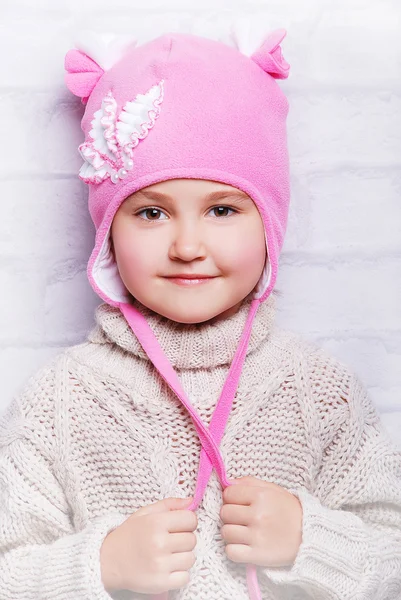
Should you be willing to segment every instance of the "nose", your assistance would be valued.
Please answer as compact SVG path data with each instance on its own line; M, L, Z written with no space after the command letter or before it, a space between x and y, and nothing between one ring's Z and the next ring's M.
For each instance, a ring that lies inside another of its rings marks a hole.
M204 243L201 226L197 223L192 221L182 221L176 225L173 233L173 237L170 245L169 254L170 259L180 259L186 261L190 261L207 257L206 256L206 247Z

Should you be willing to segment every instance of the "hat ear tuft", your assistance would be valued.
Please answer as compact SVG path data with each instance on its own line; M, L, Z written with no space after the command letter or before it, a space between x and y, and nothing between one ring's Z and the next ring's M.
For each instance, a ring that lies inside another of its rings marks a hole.
M257 21L250 17L242 17L236 19L231 23L229 37L227 43L235 47L243 54L249 57L267 73L273 77L283 79L288 77L290 66L283 57L281 51L280 44L286 35L286 30L282 28L278 29L269 28L264 21ZM227 41L222 38L220 41Z
M278 29L268 35L268 36L260 47L251 55L251 59L255 62L266 72L276 79L285 79L288 77L290 69L290 64L283 58L280 44L288 32L284 29Z
M75 48L68 51L65 58L65 68L68 72L65 77L65 83L72 93L82 98L82 102L85 104L101 76L122 58L129 49L137 44L137 39L129 35L119 35L112 33L100 33L89 30L81 30L75 42Z
M96 84L104 72L102 68L88 56L79 50L72 49L67 52L64 65L67 72L65 75L65 82L68 89L75 95L81 97L83 103L86 104L87 100L94 88Z

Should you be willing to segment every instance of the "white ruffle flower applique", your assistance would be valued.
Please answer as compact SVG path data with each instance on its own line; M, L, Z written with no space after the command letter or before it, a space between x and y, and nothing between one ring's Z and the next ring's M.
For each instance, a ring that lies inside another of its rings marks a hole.
M144 94L138 94L135 99L126 103L117 118L117 103L111 91L103 98L101 108L95 112L91 130L89 134L89 139L80 145L78 150L85 161L79 172L79 176L84 182L99 183L109 177L114 184L128 175L128 170L133 168L133 151L141 139L145 138L148 134L160 112L160 105L163 99L163 79L158 84L153 86Z
M94 114L87 140L77 147L84 161L78 176L86 183L100 183L108 178L115 184L127 176L129 170L133 168L133 151L141 139L146 137L160 113L160 108L164 95L164 79L144 93L138 93L131 101L127 101L119 114L116 100L110 90L102 100L101 107ZM76 95L81 97L83 105L85 104L98 81L105 71L111 68L124 54L129 47L136 45L137 40L129 36L118 36L111 34L82 31L80 40L75 43L76 48L69 50L65 58L65 68L67 72L65 79L67 87Z

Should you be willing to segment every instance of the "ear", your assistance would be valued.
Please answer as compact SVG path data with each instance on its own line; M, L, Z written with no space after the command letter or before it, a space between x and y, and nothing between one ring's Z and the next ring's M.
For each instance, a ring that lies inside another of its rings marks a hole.
M64 65L67 72L65 76L65 83L69 90L75 95L81 98L83 104L86 104L89 97L98 81L104 72L102 68L88 56L76 49L72 49L67 52Z
M90 58L104 71L108 71L127 53L128 49L135 47L138 43L137 38L127 34L117 34L109 32L96 32L88 29L79 31L75 40L75 47Z
M137 40L129 35L118 35L111 33L100 33L89 30L81 30L78 34L75 44L75 48L68 51L65 57L65 68L67 72L65 78L65 82L68 88L74 94L82 98L82 104L86 104L88 99L94 88L104 72L108 70L123 57L127 50L137 44Z
M285 60L282 55L280 45L287 33L285 29L272 30L265 22L261 22L249 17L235 19L231 24L229 40L229 44L234 46L243 54L249 57L267 73L273 77L283 79L288 77L290 66Z
M280 44L288 32L284 29L279 29L271 33L270 33L261 46L251 55L251 59L255 61L262 69L276 79L285 79L289 76L290 64L283 58Z

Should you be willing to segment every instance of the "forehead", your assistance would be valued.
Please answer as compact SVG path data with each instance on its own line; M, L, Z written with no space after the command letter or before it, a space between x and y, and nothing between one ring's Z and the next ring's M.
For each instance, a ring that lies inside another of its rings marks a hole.
M183 178L181 179L172 179L156 183L143 189L147 191L152 191L163 192L168 194L192 191L195 193L203 193L207 194L216 191L228 192L233 191L241 191L239 189L228 184L210 180L198 179Z
M148 198L153 197L161 199L164 195L167 198L186 199L190 196L192 198L202 200L206 197L212 196L216 198L226 195L234 195L239 198L252 200L246 193L239 189L230 185L210 180L192 179L175 179L163 181L143 188L130 195L126 200L144 197Z

